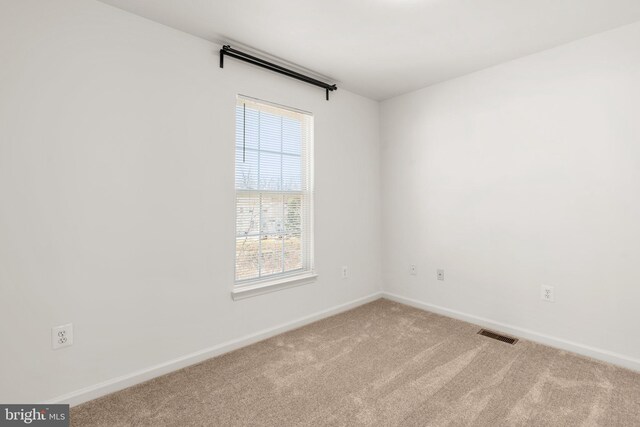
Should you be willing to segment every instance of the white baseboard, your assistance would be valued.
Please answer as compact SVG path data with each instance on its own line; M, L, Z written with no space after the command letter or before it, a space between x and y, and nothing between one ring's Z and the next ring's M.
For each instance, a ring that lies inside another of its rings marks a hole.
M640 360L605 350L596 348L578 343L543 334L523 328L513 326L481 317L422 302L414 299L408 298L395 294L387 292L382 292L382 297L393 301L431 312L471 323L503 333L563 350L569 351L575 353L636 371L640 371Z
M65 403L74 406L146 381L263 340L316 321L354 308L380 298L384 298L421 309L457 319L553 347L572 352L640 372L640 360L619 354L520 328L477 316L464 313L386 292L377 292L368 296L315 313L290 322L230 341L144 369L109 380L51 399L47 403Z
M118 377L51 399L46 403L53 404L62 403L74 406L132 386L180 369L252 344L330 316L349 310L382 297L382 292L377 292L368 296L309 315L290 322L230 341L150 367Z

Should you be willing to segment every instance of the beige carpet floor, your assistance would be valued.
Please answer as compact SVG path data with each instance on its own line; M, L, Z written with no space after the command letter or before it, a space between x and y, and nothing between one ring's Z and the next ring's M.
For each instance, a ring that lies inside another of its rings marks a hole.
M565 352L522 340L514 346L477 335L477 326L381 299L355 309L102 398L71 409L71 421L74 426L393 426L523 426L640 426L640 374Z

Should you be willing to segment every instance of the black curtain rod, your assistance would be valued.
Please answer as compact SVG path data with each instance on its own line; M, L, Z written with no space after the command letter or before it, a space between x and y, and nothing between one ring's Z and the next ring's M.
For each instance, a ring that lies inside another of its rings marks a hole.
M337 86L335 84L331 85L308 76L256 57L232 48L228 45L224 45L220 51L220 68L224 68L224 56L226 55L273 71L305 82L326 89L326 99L329 100L329 92L332 91L337 90Z

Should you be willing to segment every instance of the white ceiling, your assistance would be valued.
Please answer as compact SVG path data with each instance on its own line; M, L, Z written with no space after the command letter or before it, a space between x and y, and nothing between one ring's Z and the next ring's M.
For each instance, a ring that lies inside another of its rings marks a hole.
M640 0L269 0L100 0L107 3L169 26L215 42L238 42L336 80L339 86L374 99L384 99L609 29L640 20Z

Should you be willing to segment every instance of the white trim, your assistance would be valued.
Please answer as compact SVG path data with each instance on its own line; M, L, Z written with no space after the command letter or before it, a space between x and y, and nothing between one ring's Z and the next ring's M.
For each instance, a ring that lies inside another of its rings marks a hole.
M281 290L315 282L318 275L312 272L299 275L280 277L270 281L263 281L252 285L238 286L231 291L231 296L234 301Z
M243 99L252 102L258 103L277 108L282 109L288 110L293 112L302 114L307 115L313 117L313 113L308 111L269 101L258 98L245 95L241 94L237 94L236 98Z
M149 380L157 377L255 343L314 322L340 313L381 298L382 292L378 292L298 319L290 322L233 340L150 367L127 374L48 400L47 404L55 404L62 403L74 406Z
M559 349L568 351L626 368L640 372L640 359L637 359L605 350L570 341L540 333L531 330L509 325L489 319L434 305L410 298L387 292L382 292L383 298L424 310L471 323L517 337L522 338L545 345Z

